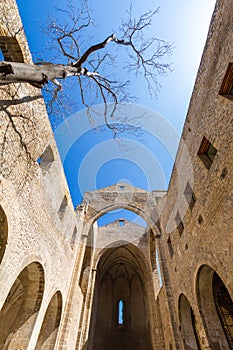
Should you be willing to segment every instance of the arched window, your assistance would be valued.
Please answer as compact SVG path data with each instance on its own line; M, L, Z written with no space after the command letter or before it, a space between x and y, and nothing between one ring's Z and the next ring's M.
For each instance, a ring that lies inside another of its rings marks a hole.
M62 296L60 291L57 291L54 295L49 304L46 312L40 332L35 350L39 350L54 349L55 344L61 317L62 309Z
M34 327L41 304L44 291L44 272L42 266L37 262L33 262L24 268L18 276L12 286L10 290L3 306L0 312L0 349L17 349L26 350Z
M202 265L198 273L197 294L200 312L203 318L203 322L209 343L211 348L222 349L233 349L233 303L230 295L223 281L217 273L212 268L207 265Z
M124 319L124 314L125 304L123 300L119 300L118 303L118 325L123 325L125 320Z
M151 339L151 327L149 315L149 308L147 294L148 289L146 283L144 271L148 271L149 265L145 265L140 256L138 248L130 244L115 246L107 248L101 258L97 266L96 280L88 339L87 348L99 350L106 349L116 350L123 349L152 350Z

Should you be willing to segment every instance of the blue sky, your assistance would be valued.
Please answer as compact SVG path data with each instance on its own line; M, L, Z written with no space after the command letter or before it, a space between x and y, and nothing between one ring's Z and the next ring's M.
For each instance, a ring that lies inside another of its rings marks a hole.
M140 138L124 133L123 140L128 147L123 147L111 139L112 135L109 131L97 132L87 125L81 111L83 107L79 106L76 112L72 114L68 128L62 138L59 128L55 132L74 206L79 204L85 191L93 190L124 181L135 186L148 190L159 189L167 189L178 142L186 115L195 79L205 42L211 17L215 5L215 0L162 0L158 1L150 0L144 1L136 0L132 1L134 12L140 14L150 9L160 8L159 12L154 19L153 24L148 32L148 36L154 36L174 43L174 51L167 61L171 62L173 71L166 76L160 77L161 89L157 99L151 100L142 77L132 78L130 92L138 97L137 104L133 106L133 111L141 109L150 115L150 121L143 121L141 125L144 132ZM49 60L44 49L47 39L41 30L45 25L47 16L56 17L55 11L57 7L65 7L65 0L32 0L17 0L18 5L31 51L37 58L41 52ZM90 0L89 2L96 25L93 35L95 40L102 40L118 27L130 4L128 0L109 1L105 0L98 1ZM102 224L123 216L129 219L134 219L134 215L123 211L107 216L98 222ZM66 153L61 154L67 139L73 139L68 144ZM174 139L173 145L166 145L170 137ZM82 129L84 131L74 133L76 121L78 130ZM125 76L119 68L120 77ZM81 123L86 124L85 128Z

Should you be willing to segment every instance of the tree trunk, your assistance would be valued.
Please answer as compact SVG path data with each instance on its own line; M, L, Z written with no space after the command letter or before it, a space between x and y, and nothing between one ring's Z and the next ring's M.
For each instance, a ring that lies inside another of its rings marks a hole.
M49 63L37 65L13 62L0 61L0 84L13 83L24 83L26 82L34 84L39 87L43 87L44 84L48 83L48 81L56 79L63 79L69 76L80 75L80 68L57 64L57 65Z

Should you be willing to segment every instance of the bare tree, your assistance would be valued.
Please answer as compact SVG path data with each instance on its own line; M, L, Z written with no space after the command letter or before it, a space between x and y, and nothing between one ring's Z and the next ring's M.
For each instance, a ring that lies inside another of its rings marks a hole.
M115 78L106 74L106 67L115 65L119 71L119 57L123 51L117 52L117 48L124 48L128 57L128 61L122 68L126 69L127 73L144 76L150 94L156 96L159 88L158 75L167 73L170 68L170 64L162 62L165 55L171 54L172 44L156 37L148 38L144 32L151 26L153 17L159 10L149 11L140 16L137 20L133 18L132 5L127 13L127 19L121 23L118 34L114 33L108 36L102 41L90 46L85 45L87 32L93 24L86 1L78 10L69 2L67 10L62 10L63 17L67 16L67 21L50 20L47 31L51 38L53 48L57 45L61 63L41 61L33 64L0 61L0 84L17 83L29 83L39 88L44 88L51 94L51 98L47 100L48 108L54 103L62 103L60 92L64 85L64 80L68 78L77 80L74 83L78 86L82 104L90 111L92 105L102 102L105 107L104 113L106 126L111 129L115 137L117 128L111 119L114 115L118 103L124 101L130 101L131 97L129 93L129 81L120 81L119 76Z

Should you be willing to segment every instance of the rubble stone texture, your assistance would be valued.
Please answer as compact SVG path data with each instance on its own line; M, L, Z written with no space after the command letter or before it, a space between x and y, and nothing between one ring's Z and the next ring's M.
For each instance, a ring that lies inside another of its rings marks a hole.
M233 47L232 43L233 21L233 0L218 0L216 6L190 104L168 190L148 192L126 185L117 185L85 194L81 205L74 210L61 163L40 91L28 84L11 84L0 87L0 269L0 349L20 350L47 349L80 350L137 349L218 350L233 349L233 218L232 214L233 198L233 120L232 79ZM0 46L5 59L31 63L31 57L15 1L3 0L0 6ZM96 220L109 210L124 208L139 214L148 223L146 228L122 219L102 227L97 227Z

